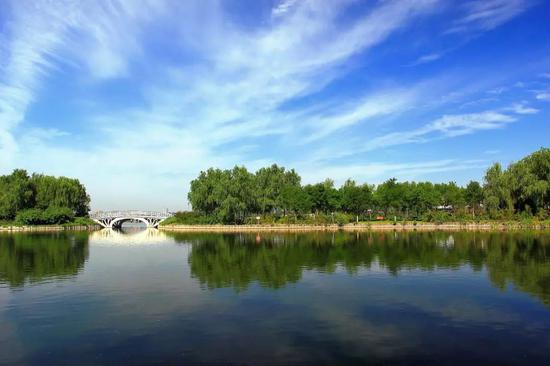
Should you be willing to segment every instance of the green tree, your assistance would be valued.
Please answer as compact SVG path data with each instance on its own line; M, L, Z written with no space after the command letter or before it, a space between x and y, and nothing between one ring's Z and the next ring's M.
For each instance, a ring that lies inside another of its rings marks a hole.
M509 185L508 178L503 171L500 163L496 163L487 170L484 179L484 201L491 216L495 218L500 210L504 211L508 215L512 212L513 208L511 192Z
M391 178L378 186L375 193L377 198L377 201L381 208L385 210L388 214L389 213L401 212L403 207L405 206L405 192L403 189L403 185L397 182L396 178Z
M25 170L16 169L10 175L0 176L0 219L9 220L14 219L18 211L34 207L34 200L35 192L29 176Z
M76 179L64 177L56 177L39 174L33 174L31 178L31 182L34 187L35 193L35 207L42 209L46 209L50 206L70 208L75 216L86 216L89 211L90 198L86 191L85 187Z
M188 194L188 198L194 210L208 215L212 215L217 218L220 222L229 223L238 223L243 222L246 216L257 209L257 205L254 175L250 173L243 167L236 167L231 170L209 169L205 172L201 172L198 178L191 182L191 188Z
M272 166L259 169L255 174L256 186L257 193L256 194L258 205L261 213L273 213L283 209L282 192L286 187L300 187L301 178L293 169L288 171L283 167L273 164Z
M324 182L305 186L304 188L309 197L312 204L312 209L316 212L330 213L333 212L340 207L340 196L338 191L334 187L334 182L330 179L326 179Z
M517 211L532 211L535 213L550 208L550 149L543 148L519 161L509 167L506 173L510 187L511 194L514 206Z
M472 211L472 214L475 218L475 212L480 206L483 200L483 189L478 181L470 181L466 187L464 191L464 197L466 202L470 207Z
M295 216L304 214L311 211L312 204L309 196L301 186L288 185L282 189L281 194L282 204L285 211L293 213Z
M372 187L367 184L361 185L357 185L355 181L349 179L341 186L340 191L341 208L344 212L353 214L357 216L362 214L372 207L373 203L373 198Z

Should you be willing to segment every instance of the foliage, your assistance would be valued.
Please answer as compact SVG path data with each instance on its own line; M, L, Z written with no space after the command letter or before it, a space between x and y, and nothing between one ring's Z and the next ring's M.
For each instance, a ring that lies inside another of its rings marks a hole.
M205 225L214 223L212 217L196 212L177 212L172 216L162 222L161 225L179 224L182 225Z
M470 181L464 188L451 181L447 183L415 182L400 182L394 177L376 186L367 184L361 185L350 179L337 189L333 180L327 179L323 182L301 186L301 178L295 171L274 165L260 169L254 174L249 172L243 167L236 167L231 170L209 169L191 182L191 188L188 197L194 210L207 218L201 222L229 223L255 223L257 216L262 216L261 222L298 223L335 223L335 214L341 213L370 220L380 216L398 220L424 220L435 222L474 220L487 218L496 219L509 219L519 215L535 215L541 219L547 218L550 208L550 149L544 148L503 169L497 162L486 171L483 187L478 181ZM354 218L339 216L338 222L351 222Z
M13 219L20 210L31 208L34 206L34 195L35 191L30 181L30 178L25 170L18 170L13 170L12 174L8 175L0 176L0 219L9 220Z
M35 206L42 209L46 209L51 206L70 208L76 216L83 216L88 215L90 199L86 192L85 188L78 180L65 177L56 177L39 174L33 174L31 178L31 183L35 190Z
M538 214L545 215L544 212L550 209L550 149L546 148L541 149L517 162L512 164L504 171L500 164L496 163L487 170L485 177L484 191L486 204L491 216L497 218L510 217L513 212L519 213Z
M21 225L36 225L43 224L43 210L36 208L26 209L19 212L16 217L15 222Z
M44 210L37 208L28 209L20 211L16 217L16 223L22 225L30 225L53 224L62 224L72 222L74 218L74 215L72 210L66 207L61 207L51 206Z
M55 177L38 174L28 175L25 170L15 170L9 175L0 176L0 220L10 221L18 217L17 222L34 223L61 223L70 221L76 216L87 216L89 209L90 199L86 192L85 188L78 180L64 177Z
M76 217L70 222L65 223L65 225L76 226L94 226L98 225L97 223L88 217Z
M364 213L373 206L374 200L373 192L374 188L367 184L357 185L355 181L348 179L342 186L340 189L340 206L343 212L359 215Z

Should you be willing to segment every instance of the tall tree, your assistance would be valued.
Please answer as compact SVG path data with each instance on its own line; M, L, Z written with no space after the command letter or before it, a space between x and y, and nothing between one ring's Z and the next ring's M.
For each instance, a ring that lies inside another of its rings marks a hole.
M86 191L85 187L78 180L65 177L56 177L39 174L33 174L31 178L31 182L35 189L35 199L36 207L42 209L46 209L51 206L58 207L65 207L71 209L76 216L84 216L88 214L89 210L90 198Z
M34 188L30 180L28 173L24 170L16 169L10 175L0 176L0 219L10 220L14 219L18 211L34 207Z
M373 205L373 200L372 187L367 184L361 185L357 185L355 181L348 179L341 187L339 191L340 192L341 208L344 212L356 215L360 215L367 211Z
M273 164L272 166L259 169L255 175L258 205L261 212L264 213L271 213L283 209L283 203L281 199L281 192L287 187L300 187L301 178L293 169L288 171L283 167Z
M464 193L464 197L466 202L470 207L472 214L475 218L475 212L480 206L483 200L483 190L479 182L475 181L470 181L466 187Z
M500 163L496 163L487 170L484 179L484 193L485 203L491 215L495 216L499 210L503 210L508 214L512 213L513 208L511 192L508 180L508 178L503 171Z

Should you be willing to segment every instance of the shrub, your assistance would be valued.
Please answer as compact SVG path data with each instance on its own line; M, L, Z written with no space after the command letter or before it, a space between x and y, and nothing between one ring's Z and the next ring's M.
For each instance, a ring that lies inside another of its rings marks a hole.
M53 224L62 224L70 222L74 219L74 213L70 208L62 207L51 206L44 210L38 209L36 208L24 210L19 212L16 218L16 223L22 225L30 225Z
M198 212L184 211L175 213L175 215L163 221L161 225L179 224L184 225L202 225L213 224L217 223L215 217L202 214Z
M71 225L86 226L96 225L98 224L94 221L87 217L77 217L73 219L74 220L70 223Z
M447 212L441 211L431 211L426 215L427 221L432 222L439 224L446 222L454 221L452 215Z
M51 206L43 211L42 218L44 224L61 224L65 223L70 222L74 219L74 213L70 208L64 207Z
M342 226L349 223L353 220L353 216L343 213L338 212L333 215L334 223L339 224L337 225Z
M18 213L15 220L17 224L24 225L35 225L42 224L43 222L43 211L39 209L26 209L28 210L23 210Z

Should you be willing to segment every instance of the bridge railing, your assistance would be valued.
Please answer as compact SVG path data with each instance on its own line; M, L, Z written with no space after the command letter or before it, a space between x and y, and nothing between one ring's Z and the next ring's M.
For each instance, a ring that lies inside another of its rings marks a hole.
M113 211L96 211L90 214L90 218L94 219L98 219L118 217L144 217L161 218L161 219L170 217L172 214L168 212L151 211L133 210L115 210Z

